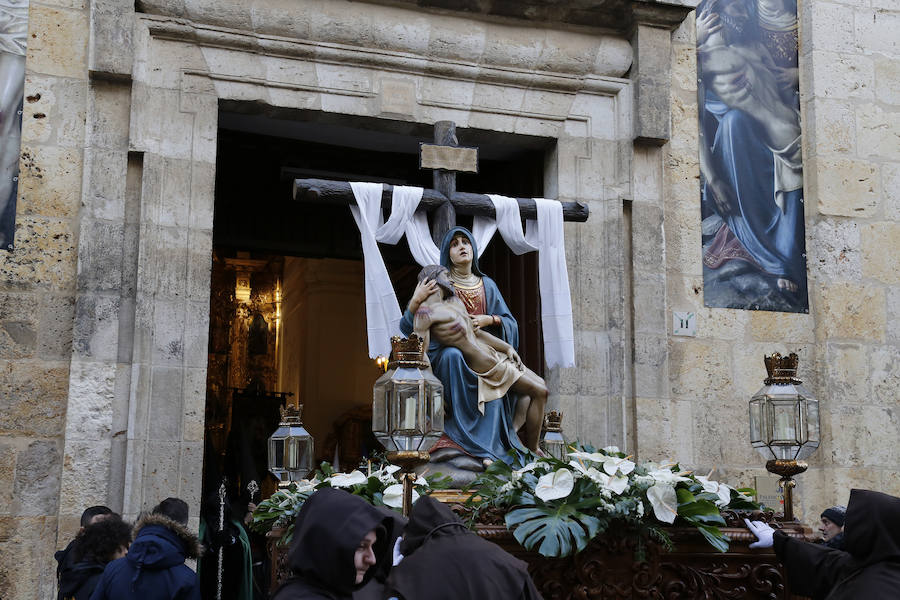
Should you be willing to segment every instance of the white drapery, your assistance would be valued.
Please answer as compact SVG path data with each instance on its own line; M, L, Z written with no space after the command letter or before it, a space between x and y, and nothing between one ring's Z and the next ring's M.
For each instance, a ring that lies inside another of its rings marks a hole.
M497 195L489 195L496 212L496 219L478 216L473 220L473 233L480 250L484 247L498 229L507 245L517 254L538 250L540 293L545 359L549 367L574 367L574 335L570 291L566 263L563 224L562 205L558 201L536 198L537 219L526 220L526 233L523 234L518 203L515 199Z
M352 182L351 186L357 205L350 208L361 234L365 268L365 284L369 357L386 356L390 354L390 336L400 335L399 324L402 313L376 242L395 244L405 235L414 258L419 265L439 264L439 250L432 240L424 210L417 210L423 193L422 188L394 186L391 217L384 223L381 208L382 184ZM520 213L517 200L503 196L489 195L495 207L497 218L474 217L473 233L480 256L498 229L507 245L517 254L533 251L539 251L539 273L545 358L548 366L574 367L574 339L570 291L566 265L563 227L562 206L558 201L536 198L538 218L526 221L526 234L522 230Z

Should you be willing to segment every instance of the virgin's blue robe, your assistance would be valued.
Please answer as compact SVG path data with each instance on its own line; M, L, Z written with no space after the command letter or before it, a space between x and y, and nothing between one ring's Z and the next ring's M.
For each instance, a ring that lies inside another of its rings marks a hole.
M513 427L512 419L515 412L516 400L514 394L509 393L502 398L488 402L484 406L485 415L480 414L477 401L478 377L466 364L462 354L457 348L441 345L432 338L428 350L428 354L434 374L443 383L445 404L444 430L448 437L473 456L507 461L511 460L507 453L511 449L521 452L526 451ZM467 236L471 242L473 255L472 272L481 277L484 286L486 314L497 315L501 321L501 327L490 327L485 330L502 339L518 350L518 326L497 287L495 282L480 271L477 258L478 254L472 234L465 228L455 227L446 234L441 245L441 265L450 268L449 246L454 234L461 233ZM399 325L406 336L413 332L413 316L407 308Z
M706 131L706 139L712 139L712 168L733 194L734 202L729 213L720 215L745 249L768 274L792 280L803 288L805 280L803 189L784 192L784 211L775 204L773 153L762 138L761 127L742 111L728 107L711 92L707 91L704 109L715 118L715 131ZM704 184L704 197L712 192Z

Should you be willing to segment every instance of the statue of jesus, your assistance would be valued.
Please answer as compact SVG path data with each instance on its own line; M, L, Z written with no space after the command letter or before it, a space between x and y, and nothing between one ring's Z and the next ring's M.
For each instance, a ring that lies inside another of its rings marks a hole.
M447 268L439 265L431 265L422 269L418 278L420 282L426 282L430 293L420 304L414 316L414 333L425 340L426 347L432 338L442 346L455 348L460 351L467 367L477 376L477 396L473 398L453 398L451 411L462 409L461 403L465 403L467 408L471 408L474 402L479 413L485 415L485 404L501 400L509 390L529 398L525 419L525 445L534 452L539 452L540 431L548 393L545 383L539 376L524 365L515 349L508 343L492 335L479 326L476 319L470 316L463 302L456 294Z

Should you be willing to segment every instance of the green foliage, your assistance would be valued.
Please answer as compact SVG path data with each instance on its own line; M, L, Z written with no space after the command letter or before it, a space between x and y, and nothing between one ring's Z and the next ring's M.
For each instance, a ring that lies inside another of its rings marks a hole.
M581 551L601 531L603 523L599 518L580 512L571 505L563 504L556 506L545 504L540 506L513 509L506 514L505 522L521 545L529 550L536 550L544 556L567 556Z
M636 560L644 560L646 541L652 540L671 550L672 542L663 526L670 524L695 527L717 551L727 551L729 540L719 528L726 525L720 510L759 510L760 506L749 497L753 490L737 489L681 470L678 464L635 463L615 447L600 449L575 443L569 445L567 461L527 453L523 456L511 454L509 462L495 461L466 489L473 493L466 502L471 526L480 521L491 511L502 511L507 526L522 546L548 557L563 557L582 551L592 539L614 527L615 531L637 536ZM335 473L328 463L323 463L311 479L293 483L259 504L250 527L262 534L276 527L286 528L281 542L290 541L295 518L305 500L316 490L325 487L341 487L377 506L387 506L399 510L399 485L393 477L400 468L375 460L366 472ZM415 488L418 494L449 487L450 479L435 474L417 480Z
M509 464L497 460L468 488L476 493L467 501L472 521L479 521L491 508L506 511L505 522L523 547L549 557L561 557L582 551L590 541L613 525L638 536L637 559L642 560L645 553L645 540L654 540L670 551L672 542L662 525L671 524L695 527L717 551L727 551L729 541L719 528L726 524L720 510L758 510L759 506L741 490L681 470L678 464L659 465L652 463L636 464L615 447L598 450L591 445L569 444L567 461L527 454L522 458L512 454Z
M336 473L329 463L323 462L311 478L297 482L293 482L286 487L277 491L269 498L259 503L249 526L253 531L264 534L276 528L285 529L279 543L288 543L292 537L295 519L306 499L317 490L326 487L340 487L376 506L385 506L399 511L401 507L400 494L400 485L394 477L399 468L383 460L369 464L369 473L365 474L358 470L347 473ZM449 487L451 479L437 474L418 479L414 485L415 495Z

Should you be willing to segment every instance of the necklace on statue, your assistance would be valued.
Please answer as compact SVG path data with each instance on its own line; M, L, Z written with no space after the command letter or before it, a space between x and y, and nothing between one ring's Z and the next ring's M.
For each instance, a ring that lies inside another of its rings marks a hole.
M450 268L450 279L456 287L464 289L474 289L479 288L482 284L481 277L470 271L468 273L464 273L452 267Z
M460 298L469 314L482 314L484 311L484 302L483 283L480 277L471 272L467 274L463 274L451 268L450 277L456 291L456 295Z

